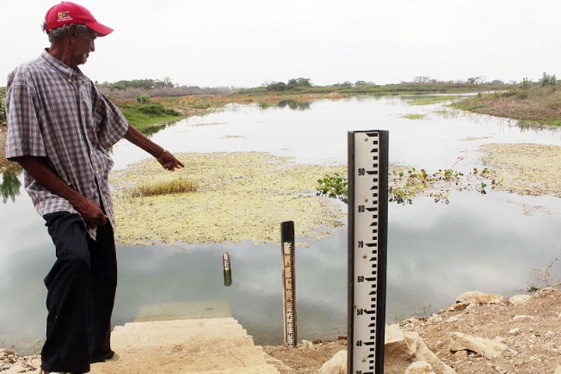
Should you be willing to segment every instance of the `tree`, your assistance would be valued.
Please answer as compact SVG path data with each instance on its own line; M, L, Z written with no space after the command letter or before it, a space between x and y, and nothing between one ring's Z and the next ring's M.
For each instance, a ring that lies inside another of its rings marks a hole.
M335 84L335 86L340 87L344 87L346 88L353 87L353 86L352 82L348 81L344 81L346 82L340 83Z
M289 89L293 89L299 87L310 87L312 86L311 82L309 78L294 78L289 80L287 85Z
M414 79L414 83L422 84L426 83L430 81L430 77L424 76L416 76Z
M480 76L476 76L478 77L471 77L467 79L467 82L471 84L479 84L483 83L484 79L484 77Z
M542 79L539 81L542 87L547 87L551 86L552 87L557 85L557 80L555 74L553 75L548 75L548 74L544 72L543 75Z
M267 84L266 89L269 91L283 91L287 89L287 85L283 82L272 82Z

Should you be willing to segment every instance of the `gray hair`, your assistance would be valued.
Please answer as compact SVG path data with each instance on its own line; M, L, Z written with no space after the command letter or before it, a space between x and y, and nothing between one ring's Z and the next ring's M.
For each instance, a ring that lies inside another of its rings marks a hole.
M79 24L69 25L71 24L64 25L60 27L46 31L46 22L44 22L42 26L44 32L46 32L49 38L49 42L53 43L62 40L65 35L69 34L70 29L70 25L75 27L74 31L79 34L83 34L84 35L93 32L93 31L85 25Z

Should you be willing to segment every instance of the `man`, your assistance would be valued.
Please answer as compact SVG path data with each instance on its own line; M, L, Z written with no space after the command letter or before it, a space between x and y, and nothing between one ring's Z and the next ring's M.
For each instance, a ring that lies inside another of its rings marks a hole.
M69 2L63 2L49 9L45 17L44 30L48 35L51 45L35 60L17 67L8 77L7 104L8 131L6 157L21 164L25 171L26 189L39 213L43 216L56 249L57 260L46 278L48 315L46 341L42 349L42 369L47 373L63 372L84 373L90 371L90 363L103 361L112 358L114 354L110 347L110 321L114 302L117 274L114 235L115 220L108 179L108 175L113 163L106 150L123 137L154 156L163 167L171 171L185 166L171 154L144 136L127 122L121 113L77 67L86 62L90 53L95 50L94 39L110 34L112 29L99 23L85 7Z

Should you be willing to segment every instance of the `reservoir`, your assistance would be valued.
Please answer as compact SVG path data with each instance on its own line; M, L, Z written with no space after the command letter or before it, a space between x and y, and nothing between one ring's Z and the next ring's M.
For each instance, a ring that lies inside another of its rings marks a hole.
M317 165L347 164L347 132L355 130L389 130L389 162L425 170L452 169L468 174L474 168L483 168L481 146L487 144L523 143L561 145L561 132L559 128L521 125L516 121L458 111L443 104L413 105L415 97L365 97L334 100L318 100L306 105L285 105L262 108L257 105L230 105L218 112L189 118L165 126L150 137L171 152L262 152L291 157L298 163ZM493 190L484 195L474 191L451 192L449 204L435 203L430 197L417 197L410 206L390 203L388 224L387 323L397 322L412 316L429 315L454 303L459 293L474 290L508 296L524 292L529 287L545 287L539 275L551 264L552 277L558 278L561 265L554 261L559 255L559 228L561 224L561 199L548 196L531 197ZM281 246L274 243L256 245L247 241L233 244L185 244L118 247L119 281L113 324L120 325L138 318L172 318L177 315L205 318L230 315L238 320L259 345L283 344ZM44 334L46 316L44 279L54 260L54 248L41 218L37 214L25 192L21 191L0 205L0 238L0 347L13 348L21 354L36 353ZM331 339L347 334L347 237L345 227L328 239L308 242L296 249L298 340ZM123 139L112 150L116 169L122 169L149 156ZM232 285L225 286L221 258L225 251L231 255ZM190 160L182 160L188 169Z

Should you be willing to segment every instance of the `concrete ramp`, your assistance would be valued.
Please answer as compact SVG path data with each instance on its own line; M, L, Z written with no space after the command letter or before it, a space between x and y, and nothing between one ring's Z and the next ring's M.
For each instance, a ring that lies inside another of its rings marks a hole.
M266 363L262 348L254 345L253 340L234 318L213 318L207 319L173 320L163 321L133 322L115 328L112 334L112 349L118 353L118 359L92 365L90 374L125 374L162 373L178 374L187 373L201 373L230 374L243 373L268 374L279 373L275 367Z

